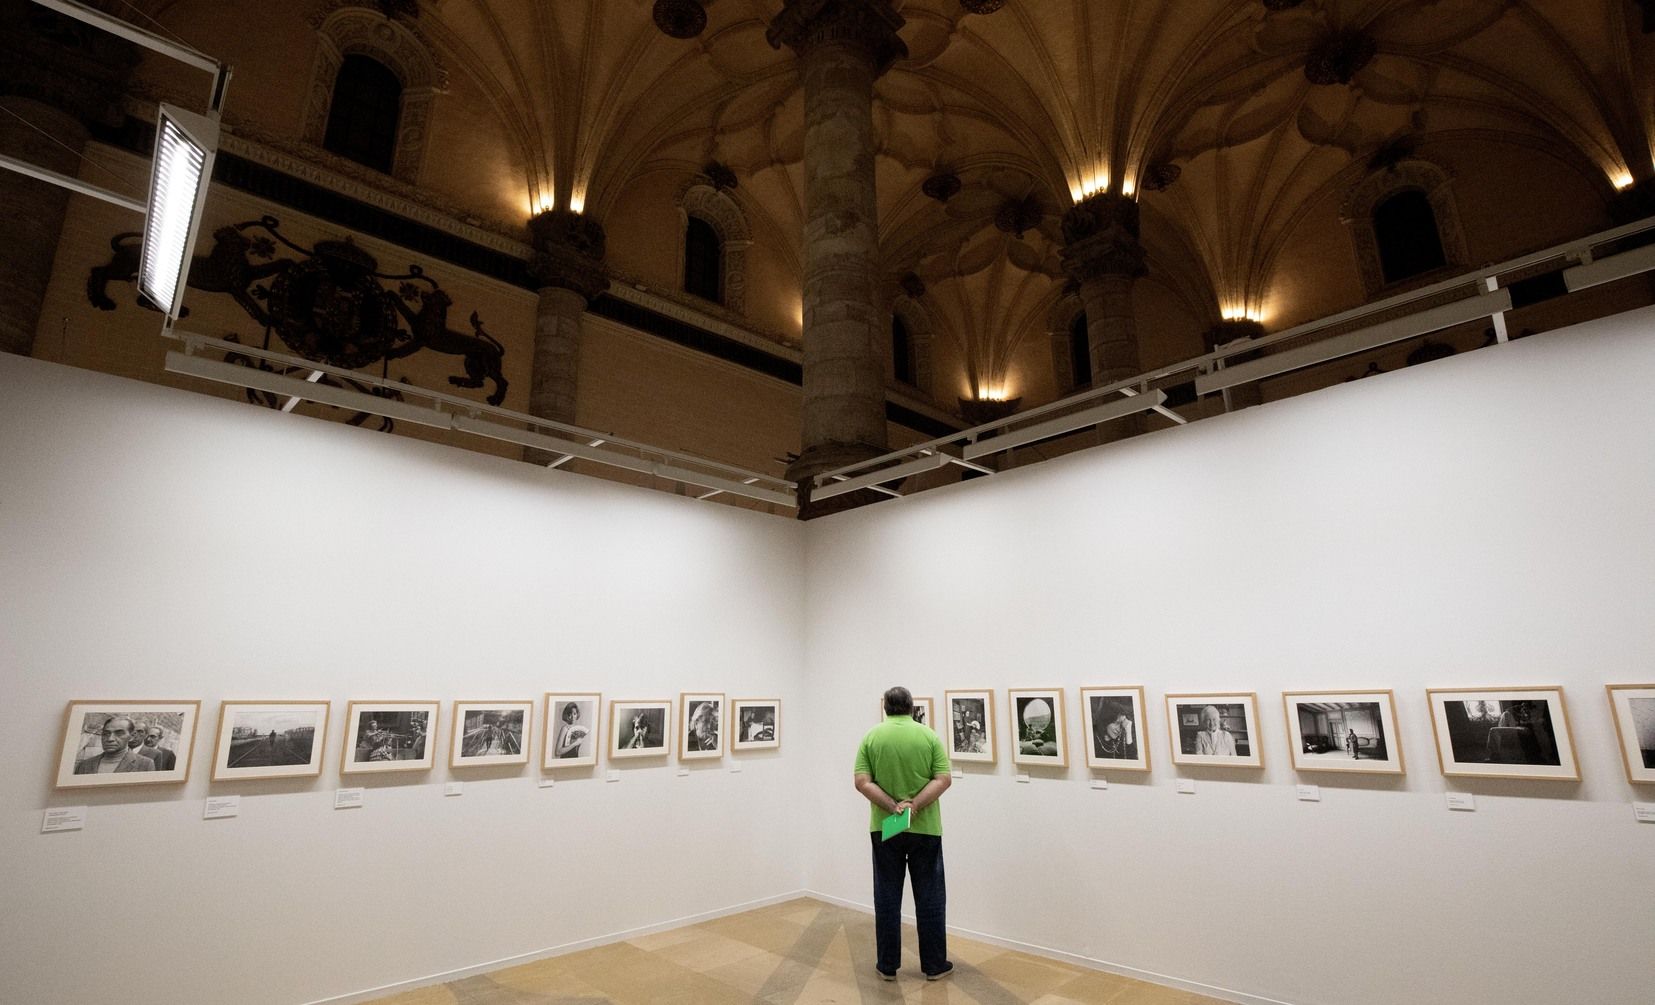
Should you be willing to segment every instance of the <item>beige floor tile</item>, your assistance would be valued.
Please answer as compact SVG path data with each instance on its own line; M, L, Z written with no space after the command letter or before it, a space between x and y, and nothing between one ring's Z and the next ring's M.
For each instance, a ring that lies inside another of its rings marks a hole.
M766 950L747 942L712 933L700 932L693 938L655 951L654 955L704 973L715 968L766 952Z
M629 945L647 952L652 952L697 938L701 931L701 926L692 926L654 933L627 940Z

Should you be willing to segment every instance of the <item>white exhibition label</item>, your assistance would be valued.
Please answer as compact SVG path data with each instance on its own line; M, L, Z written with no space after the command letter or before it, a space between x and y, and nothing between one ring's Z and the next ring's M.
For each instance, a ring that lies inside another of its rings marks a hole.
M1019 772L1016 776L1016 781L1019 783L1030 783L1030 775L1026 772Z
M1302 801L1321 801L1319 785L1307 785L1301 784L1296 786L1297 792L1297 798Z
M1633 805L1636 821L1644 823L1655 823L1655 803L1651 803L1636 802Z
M549 788L554 786L555 782L555 777L551 776L545 776L540 779L538 784L540 788Z
M463 783L458 781L450 781L445 784L444 796L459 796L463 795Z
M677 769L677 777L688 777L690 773L689 767L681 767Z
M606 782L613 783L621 781L621 772L617 769L610 769L607 773L606 778Z
M239 795L210 797L205 800L203 819L213 819L230 818L239 816Z
M1195 781L1192 779L1177 779L1177 792L1181 794L1195 794Z
M1097 790L1106 790L1108 787L1108 783L1107 779L1101 778L1095 778L1091 780L1091 788Z
M964 777L964 773L962 769L958 768L952 768L950 774L953 779L959 779Z
M1475 811L1476 807L1474 794L1470 793L1449 792L1445 795L1449 810L1470 811Z
M729 773L739 773L743 770L743 766L741 762L732 760L729 765L728 768Z
M343 788L336 790L334 808L336 809L357 808L363 806L364 788L358 787L354 788Z
M46 810L43 817L42 834L62 831L76 831L84 828L87 807L83 806L63 807Z

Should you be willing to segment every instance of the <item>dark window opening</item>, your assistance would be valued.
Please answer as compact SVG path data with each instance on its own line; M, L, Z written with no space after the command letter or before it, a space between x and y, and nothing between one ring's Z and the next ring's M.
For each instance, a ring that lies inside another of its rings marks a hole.
M687 293L717 303L723 304L722 275L722 248L718 234L708 222L692 216L688 220L685 236L684 261L684 288Z
M1434 212L1426 194L1418 190L1407 190L1391 196L1375 207L1372 220L1385 283L1394 283L1444 267L1447 263Z
M907 327L901 317L893 315L891 330L891 340L895 379L899 382L911 386L916 384L916 364L911 337Z
M390 174L394 161L403 86L394 73L383 64L367 56L349 54L343 60L335 81L323 144L325 149L380 172Z
M1087 316L1082 311L1072 321L1069 330L1069 350L1074 389L1080 389L1091 387L1092 369Z

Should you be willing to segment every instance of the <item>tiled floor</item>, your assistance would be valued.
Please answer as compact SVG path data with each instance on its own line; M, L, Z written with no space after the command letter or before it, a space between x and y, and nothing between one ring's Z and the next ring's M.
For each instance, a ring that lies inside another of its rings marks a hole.
M925 982L918 971L913 929L905 925L905 968L895 983L880 982L873 969L873 917L813 899L798 899L733 916L380 999L375 1005L820 1005L860 1003L974 1003L1000 1005L1221 1005L1213 999L950 936L949 949L957 971L944 981Z

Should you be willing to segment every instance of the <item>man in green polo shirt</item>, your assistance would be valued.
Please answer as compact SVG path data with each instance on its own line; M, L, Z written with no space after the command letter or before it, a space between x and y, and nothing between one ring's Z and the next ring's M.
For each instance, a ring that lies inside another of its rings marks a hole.
M907 688L891 687L883 696L885 720L863 738L857 752L854 770L855 787L871 804L870 817L876 922L877 970L882 979L895 981L901 958L900 914L905 869L913 881L921 969L928 981L945 977L954 970L946 951L945 916L946 893L938 800L951 783L950 764L946 751L935 731L913 720L913 699ZM885 817L912 807L912 827L888 840L882 840L881 825Z

